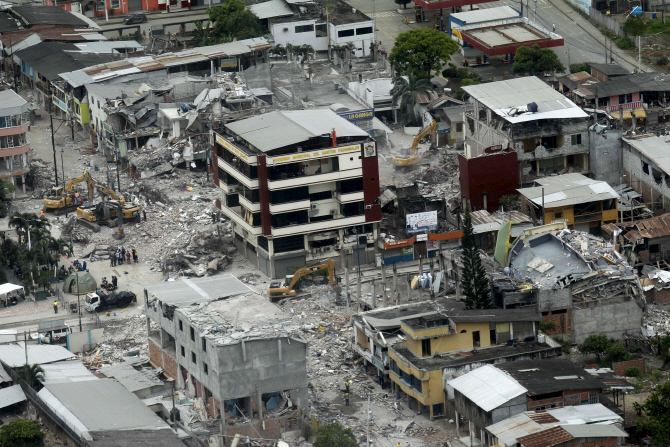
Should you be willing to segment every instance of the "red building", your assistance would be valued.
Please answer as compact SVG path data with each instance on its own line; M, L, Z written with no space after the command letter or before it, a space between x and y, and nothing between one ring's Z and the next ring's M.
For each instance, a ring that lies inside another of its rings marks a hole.
M469 201L473 210L484 209L488 211L496 211L499 207L500 198L505 195L517 194L516 189L519 183L519 176L517 152L510 149L501 150L495 147L496 152L486 153L479 157L469 158L459 155L460 184L463 197Z
M146 11L171 11L191 8L191 0L104 0L104 2L91 0L71 1L45 0L45 5L57 5L68 11L81 13L87 16L105 17L105 15L109 16Z

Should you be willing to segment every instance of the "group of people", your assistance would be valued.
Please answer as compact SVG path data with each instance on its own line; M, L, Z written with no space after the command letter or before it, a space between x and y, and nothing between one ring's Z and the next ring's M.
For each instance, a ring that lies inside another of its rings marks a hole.
M124 247L117 248L117 253L110 255L110 266L123 265L125 262L129 264L131 263L131 256L134 263L138 263L139 258L136 249L128 250Z
M85 260L83 263L80 263L76 258L72 263L75 270L76 271L81 271L85 272L89 270L87 270L87 264Z

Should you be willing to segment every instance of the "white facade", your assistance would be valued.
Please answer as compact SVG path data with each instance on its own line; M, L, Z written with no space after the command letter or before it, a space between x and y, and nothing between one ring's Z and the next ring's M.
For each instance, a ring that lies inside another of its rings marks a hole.
M275 44L280 44L284 46L290 44L294 46L311 45L315 51L328 51L328 39L324 23L317 24L315 18L310 20L296 21L271 24L271 32L274 38Z
M351 41L355 46L354 55L358 57L367 56L371 54L370 49L371 44L375 42L374 25L373 20L337 25L330 23L330 35L331 45L343 45Z

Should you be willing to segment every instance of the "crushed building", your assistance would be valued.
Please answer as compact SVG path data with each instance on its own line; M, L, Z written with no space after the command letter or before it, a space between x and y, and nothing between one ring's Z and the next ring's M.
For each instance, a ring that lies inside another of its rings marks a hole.
M211 277L167 282L145 287L145 296L150 358L153 363L160 367L193 397L203 402L208 418L219 420L205 426L207 431L228 436L239 435L256 437L259 432L263 438L278 439L282 432L298 429L298 410L307 406L307 379L306 366L307 344L299 327L290 321L291 318L229 273ZM150 330L153 322L159 327L158 331Z

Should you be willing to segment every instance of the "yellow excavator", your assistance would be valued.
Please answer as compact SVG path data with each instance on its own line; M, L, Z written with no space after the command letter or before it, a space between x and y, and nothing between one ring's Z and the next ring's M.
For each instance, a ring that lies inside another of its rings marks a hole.
M52 211L57 215L63 214L67 210L74 210L80 205L74 202L73 204L72 193L74 186L82 182L86 182L88 187L88 200L92 202L96 184L88 172L70 180L62 187L53 187L45 197L43 203L45 212Z
M435 131L437 124L434 119L429 125L420 132L414 139L408 154L393 157L392 160L393 165L398 168L404 168L412 166L422 162L422 157L418 155L417 151L418 145L425 136Z
M295 297L298 289L299 289L299 281L302 277L310 274L322 269L327 268L331 287L339 293L338 278L335 274L335 267L332 259L328 259L328 261L318 264L302 268L294 273L293 275L287 275L283 288L280 280L271 281L268 291L268 298L273 302L284 298Z
M86 204L77 208L77 216L83 221L112 226L116 224L115 220L118 216L118 210L122 209L123 220L137 220L137 216L141 213L141 207L124 201L112 199L103 201L96 203ZM85 225L87 223L81 222Z

